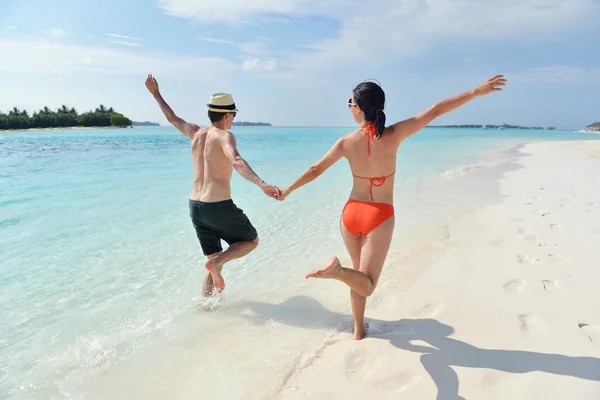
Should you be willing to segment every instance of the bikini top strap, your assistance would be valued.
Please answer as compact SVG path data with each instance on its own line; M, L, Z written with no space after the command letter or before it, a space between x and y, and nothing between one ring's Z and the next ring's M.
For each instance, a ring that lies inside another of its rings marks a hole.
M370 143L376 136L376 129L374 124L372 123L368 123L363 126L363 130L364 134L367 138L367 143L368 155L371 155L370 148Z
M373 201L373 194L372 192L373 186L378 187L382 186L385 182L385 180L395 174L396 170L390 174L386 176L380 177L364 177L356 175L352 175L360 179L368 179L370 184L370 190L369 188L371 201Z

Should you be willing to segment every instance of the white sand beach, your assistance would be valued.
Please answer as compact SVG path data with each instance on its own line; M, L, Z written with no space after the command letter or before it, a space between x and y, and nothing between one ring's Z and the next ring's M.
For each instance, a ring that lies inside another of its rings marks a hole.
M475 212L466 212L447 222L450 242L440 258L407 288L400 289L408 281L404 269L392 252L385 266L378 289L368 303L367 319L371 327L368 337L360 342L353 341L348 330L329 337L321 350L286 380L278 397L284 399L563 399L600 399L600 221L600 141L529 143L520 148L517 165L503 173L497 184L502 197ZM313 283L325 291L339 282L319 281Z

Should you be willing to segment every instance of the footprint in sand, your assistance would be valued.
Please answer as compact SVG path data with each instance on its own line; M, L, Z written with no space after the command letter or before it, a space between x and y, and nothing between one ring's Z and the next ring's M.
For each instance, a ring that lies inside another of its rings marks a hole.
M527 283L528 282L516 279L512 279L503 285L504 290L510 293L520 293L526 285Z
M384 379L381 379L375 382L375 386L387 392L393 391L399 393L403 392L410 387L416 383L422 378L419 375L407 372L402 372L397 374L393 374L389 376Z
M549 253L548 256L551 260L553 263L564 262L568 261L568 258L560 254L556 253Z
M404 336L413 334L414 332L411 328L405 325L399 325L395 323L389 323L385 322L379 323L371 322L369 329L369 335L373 337L382 337L389 338L395 336Z
M442 311L443 307L441 304L431 303L430 303L417 310L412 313L412 316L418 318L434 318L438 316L441 311Z
M593 344L597 347L600 347L600 329L597 327L593 325L585 323L579 323L578 325L581 330L588 336L588 338L591 342Z
M550 224L550 228L553 229L562 229L562 225L558 224Z
M545 291L553 292L557 292L564 293L564 290L560 287L558 282L554 280L542 280L542 285Z
M542 319L536 316L532 316L527 314L522 314L518 316L521 323L521 329L526 332L531 333L543 333L547 332L547 328Z
M521 255L517 255L517 259L519 263L524 264L529 264L531 265L539 263L539 259L536 258L531 256Z
M363 372L364 367L368 358L369 358L369 354L363 348L358 348L348 352L345 356L345 370L348 376L354 376Z
M519 229L518 233L522 235L526 241L539 247L543 247L546 245L542 242L541 242L539 237L532 231L528 229Z
M487 388L496 387L502 385L507 385L508 383L515 384L522 381L527 380L527 378L522 376L511 374L505 372L499 371L491 371L486 373L481 380L482 386Z

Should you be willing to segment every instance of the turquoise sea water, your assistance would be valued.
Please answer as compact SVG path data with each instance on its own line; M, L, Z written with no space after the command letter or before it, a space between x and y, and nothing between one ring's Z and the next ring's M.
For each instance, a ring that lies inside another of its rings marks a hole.
M246 212L258 231L262 243L250 256L227 265L224 275L228 289L212 311L198 295L204 272L200 249L189 218L187 201L192 181L189 141L173 128L139 128L123 130L70 130L0 133L0 398L65 399L114 398L260 398L274 392L348 312L347 289L336 283L317 284L303 279L304 273L321 265L331 254L346 255L339 234L339 214L350 190L351 178L346 161L342 160L314 182L296 192L282 204L266 197L259 189L235 174L232 184L235 203ZM426 129L401 145L396 178L396 214L397 236L402 237L407 227L428 219L438 200L431 197L427 206L418 200L419 189L425 184L479 162L485 153L529 140L568 140L593 138L568 132ZM245 128L234 128L241 154L265 181L282 186L288 184L351 128ZM314 314L312 327L299 315L314 312L311 297L337 312Z

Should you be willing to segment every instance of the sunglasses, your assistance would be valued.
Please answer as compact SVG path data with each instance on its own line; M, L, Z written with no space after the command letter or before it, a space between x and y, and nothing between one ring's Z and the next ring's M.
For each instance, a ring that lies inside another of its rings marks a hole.
M353 107L357 107L358 105L354 103L353 104L352 98L349 98L347 103L348 107L349 108Z

